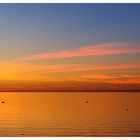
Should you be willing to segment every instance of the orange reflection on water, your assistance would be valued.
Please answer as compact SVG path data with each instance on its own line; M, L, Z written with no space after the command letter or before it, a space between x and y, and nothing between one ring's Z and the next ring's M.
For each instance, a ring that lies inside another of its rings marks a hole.
M0 136L8 136L6 135L14 136L22 135L29 136L136 136L140 135L140 101L140 94L132 92L123 93L119 92L110 93L92 92L88 93L84 92L83 93L73 92L74 93L50 92L43 93L36 92L32 93L27 92L21 93L17 92L5 93L0 92L0 100L6 103L0 103L0 131L1 129Z

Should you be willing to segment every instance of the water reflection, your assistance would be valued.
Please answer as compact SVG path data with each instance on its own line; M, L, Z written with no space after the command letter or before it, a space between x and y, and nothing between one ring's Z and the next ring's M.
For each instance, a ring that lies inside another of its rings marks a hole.
M14 92L10 93L0 93L0 124L1 136L140 136L140 100L140 94L131 92L123 93L111 92L113 93L94 93L96 92L90 93L56 93L52 92L40 93L23 93Z

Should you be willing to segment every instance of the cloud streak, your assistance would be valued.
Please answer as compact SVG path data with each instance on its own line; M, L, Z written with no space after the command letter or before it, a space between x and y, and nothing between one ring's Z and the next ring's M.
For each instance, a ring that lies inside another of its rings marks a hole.
M1 67L0 68L0 80L21 80L26 81L30 80L41 81L41 80L46 81L68 81L72 79L76 79L78 81L83 79L89 81L87 80L93 79L93 76L96 80L94 81L106 79L106 75L103 75L99 76L99 71L103 73L110 72L113 70L117 74L119 69L121 73L122 72L129 73L127 70L129 69L131 71L130 75L136 72L133 72L133 69L140 69L140 65L138 64L123 64L115 65L117 64L111 65L103 65L83 64L46 64L48 65L42 64L44 65L27 64L7 63L0 63ZM107 78L110 77L109 79L115 79L110 73L110 76L107 75ZM91 75L92 72L95 75ZM84 76L78 76L79 74ZM68 77L68 79L64 79L67 77ZM75 76L74 73L77 73ZM87 74L90 73L90 75Z
M140 44L136 43L108 43L106 44L100 44L89 46L82 47L78 49L65 50L54 52L50 52L33 55L28 55L24 57L20 57L15 60L4 61L0 61L0 83L2 83L0 89L2 91L11 90L20 91L42 91L51 90L60 91L65 90L72 91L70 90L76 91L74 90L81 91L93 91L91 90L97 91L102 89L104 91L109 89L114 91L123 89L128 91L131 90L139 90L140 81L139 78L140 78L139 74L140 64L136 62L134 58L130 56L129 60L132 58L134 61L120 63L120 58L118 62L111 59L111 64L102 59L103 63L94 62L90 62L86 64L81 62L76 64L73 59L73 63L68 63L70 62L65 63L61 62L61 58L71 58L83 56L97 56L117 54L123 54L140 53ZM39 63L35 61L37 63L33 63L32 60L38 60L39 59L60 59L60 63L52 63L54 62L48 64L44 63ZM28 63L29 60L32 63ZM118 55L114 57L119 57Z
M133 84L131 83L135 84L133 83L138 84L140 84L140 77L139 75L131 74L132 75L128 74L121 73L119 74L83 74L79 75L75 78L71 78L72 81L72 79L76 81L80 81L81 83L81 81L92 82L94 83L96 80L96 82L100 82L115 83L122 83Z
M136 53L140 53L140 44L138 43L106 43L102 44L98 44L89 46L85 46L77 49L66 50L62 50L55 52L46 52L38 54L28 55L24 57L19 58L18 60L23 61L35 60L40 59L51 59L64 58L68 58L84 56L95 56L117 54L123 54Z

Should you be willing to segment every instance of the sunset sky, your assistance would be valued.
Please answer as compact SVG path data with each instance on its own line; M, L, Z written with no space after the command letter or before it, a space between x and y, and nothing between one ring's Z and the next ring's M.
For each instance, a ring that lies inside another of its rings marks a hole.
M140 91L140 4L0 4L0 91Z

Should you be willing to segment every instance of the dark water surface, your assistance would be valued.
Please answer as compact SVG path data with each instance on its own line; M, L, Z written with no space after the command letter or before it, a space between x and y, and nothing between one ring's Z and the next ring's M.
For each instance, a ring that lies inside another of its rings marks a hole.
M140 92L89 92L41 92L0 92L0 136L140 136Z

